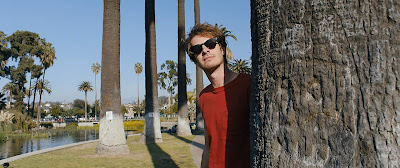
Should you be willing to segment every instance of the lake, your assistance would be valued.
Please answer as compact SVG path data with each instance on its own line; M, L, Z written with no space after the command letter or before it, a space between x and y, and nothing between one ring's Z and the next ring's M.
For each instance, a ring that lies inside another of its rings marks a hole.
M75 143L83 141L94 140L99 138L99 134L98 130L77 130L59 131L51 130L48 132L51 136L47 138L42 138L20 137L9 137L7 141L0 142L0 160L18 155L35 151L43 149L50 148L63 145Z

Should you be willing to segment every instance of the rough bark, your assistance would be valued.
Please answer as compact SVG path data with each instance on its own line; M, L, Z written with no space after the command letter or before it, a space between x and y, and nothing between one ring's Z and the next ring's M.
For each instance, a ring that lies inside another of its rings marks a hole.
M145 109L145 136L143 136L142 141L148 143L155 143L162 142L161 130L160 121L160 115L158 107L158 100L157 77L157 73L156 50L156 41L155 18L155 4L154 0L145 0L145 20L146 40L145 63L145 73L146 93L145 100L146 104Z
M187 98L186 74L186 58L184 42L185 36L185 23L184 0L178 0L178 113L177 134L178 136L182 136L191 135L191 131L189 125L188 113Z
M199 95L203 88L204 88L203 81L203 71L200 67L196 65L196 130L200 130L200 131L204 130L204 120L201 111L200 106L198 101L199 99ZM198 24L200 24L200 7L199 0L194 0L194 9L195 21L195 25Z
M251 158L253 167L398 167L400 163L400 76L399 72L400 56L400 2L393 0L361 0L357 1L327 0L295 0L291 1L269 0L251 0L251 23L253 56L251 110Z
M101 102L100 119L99 138L99 142L96 150L97 154L107 155L124 154L131 153L126 142L123 123L123 116L121 108L120 74L120 0L104 0L103 29L102 52L101 91ZM106 113L112 112L112 119L106 117Z

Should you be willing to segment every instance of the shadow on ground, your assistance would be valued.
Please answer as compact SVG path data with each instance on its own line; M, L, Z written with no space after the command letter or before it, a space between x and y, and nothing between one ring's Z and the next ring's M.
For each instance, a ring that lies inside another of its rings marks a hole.
M154 167L159 168L178 168L178 165L174 162L169 154L165 152L155 143L147 143L146 145L151 156Z
M201 144L197 142L189 140L183 137L178 136L174 133L168 133L168 134L173 136L187 143L192 144L197 147L201 149L205 148L204 147L204 144ZM196 134L198 133L193 133L193 135L201 135L200 133Z

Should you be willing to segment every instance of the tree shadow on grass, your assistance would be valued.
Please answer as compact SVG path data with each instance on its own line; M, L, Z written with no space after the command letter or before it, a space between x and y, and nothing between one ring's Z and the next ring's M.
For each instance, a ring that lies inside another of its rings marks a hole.
M183 137L177 136L176 134L172 133L167 133L187 143L192 144L197 147L201 149L205 148L204 147L204 144L201 144L197 142L189 140Z
M178 165L174 162L169 154L165 152L155 143L146 143L147 148L150 154L155 168L178 168Z

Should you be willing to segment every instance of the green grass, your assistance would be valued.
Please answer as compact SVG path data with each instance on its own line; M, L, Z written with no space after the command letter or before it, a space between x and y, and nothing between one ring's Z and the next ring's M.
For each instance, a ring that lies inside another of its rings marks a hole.
M94 167L98 168L107 167L144 167L148 168L155 167L161 167L165 168L172 167L181 167L186 168L197 167L193 161L191 151L190 143L196 135L181 137L177 137L170 134L162 133L163 143L151 144L147 144L139 142L141 136L132 136L128 137L127 143L130 149L131 153L126 155L104 156L97 155L95 152L97 142L82 145L33 156L21 159L10 163L11 167L17 168L20 167L29 167L33 168L52 167L64 168L77 167Z

